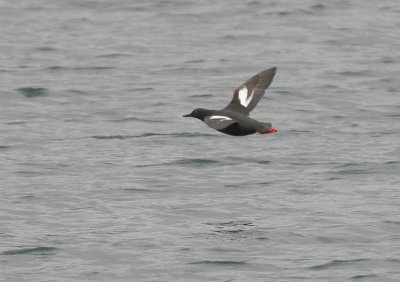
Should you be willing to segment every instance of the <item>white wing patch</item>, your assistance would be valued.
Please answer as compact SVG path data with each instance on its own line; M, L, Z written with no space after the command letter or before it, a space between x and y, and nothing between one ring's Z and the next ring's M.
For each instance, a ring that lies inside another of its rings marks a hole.
M209 119L214 119L218 120L217 119L222 121L225 120L232 120L231 118L224 116L212 115L214 116L210 116Z
M238 97L241 104L245 107L247 107L250 103L252 99L254 96L254 89L252 92L249 98L248 94L248 90L246 86L242 86L238 93Z

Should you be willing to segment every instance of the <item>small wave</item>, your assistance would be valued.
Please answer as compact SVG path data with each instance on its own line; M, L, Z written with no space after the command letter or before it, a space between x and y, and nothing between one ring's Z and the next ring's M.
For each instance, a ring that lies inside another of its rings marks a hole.
M239 163L241 164L245 162L248 163L253 163L266 165L271 164L271 162L270 160L266 160L250 158L234 157L227 157L225 159L234 163Z
M102 139L100 140L104 139L108 140L109 139L119 139L121 140L126 139L133 138L136 136L126 135L111 135L107 136L95 135L96 136L92 136L92 138L97 139Z
M350 278L352 280L361 280L368 279L368 280L372 278L377 278L378 276L379 275L371 274L368 274L364 275L356 275Z
M244 265L247 263L243 261L221 260L203 260L205 261L200 261L188 263L189 264L193 264L191 265L198 264L216 265L224 266L231 265Z
M137 188L124 188L123 190L127 191L138 192L153 192L155 191L151 189Z
M381 62L386 64L393 63L396 61L394 59L389 57L384 57L386 58L382 58Z
M104 54L95 56L95 57L100 58L113 58L126 57L130 56L129 54L119 53L112 53L108 54Z
M368 70L362 70L358 71L345 71L337 73L340 75L349 76L355 77L356 76L365 76L370 74L370 71Z
M291 94L291 92L287 90L275 90L274 93L282 95L287 95Z
M184 62L187 63L192 64L205 62L205 60L203 59L199 59L195 60L189 60Z
M128 90L131 91L135 91L133 92L138 91L142 92L145 91L152 91L155 89L151 87L143 87L141 88L133 88Z
M79 67L74 67L71 69L76 70L105 70L114 69L114 67L106 66L88 66L86 67L83 66Z
M16 249L5 251L1 254L4 255L21 255L25 254L40 255L51 255L55 253L58 249L54 247L46 247L41 246L37 247L28 247Z
M188 97L197 98L211 97L214 95L210 94L197 94L193 95L190 96Z
M218 226L229 227L246 226L254 226L254 225L251 221L243 220L238 220L236 221L232 221L216 223L204 223L207 225Z
M4 122L4 124L15 125L24 124L28 123L26 121L16 120L14 121Z
M287 16L291 14L291 12L285 11L282 11L278 12L278 15L281 16Z
M134 117L128 117L126 118L119 119L115 120L112 120L112 122L123 122L134 121L147 122L156 123L160 123L167 122L164 120L153 120L140 118Z
M37 87L39 88L33 87L23 87L21 88L15 89L24 95L24 96L30 98L47 96L48 90L47 88L43 88Z
M311 9L316 10L322 10L326 8L324 5L320 4L316 4L316 5L311 6Z
M180 137L189 137L210 136L215 137L219 135L208 134L194 133L183 132L181 133L169 133L171 134L165 133L146 133L138 135L97 135L91 136L91 138L98 139L121 139L119 140L134 138L142 138L158 136Z
M37 47L36 50L44 52L57 51L57 49L53 47L45 46L40 46L42 47Z
M220 161L209 159L182 159L174 162L175 164L184 165L204 166L207 165L220 163Z
M212 164L221 163L218 161L207 159L182 159L180 160L174 161L172 162L160 163L144 164L136 165L136 167L153 167L157 166L176 165L181 165L200 166L204 166Z
M226 40L233 40L231 41L236 40L239 39L235 36L230 34L228 35L223 36L223 39Z
M6 150L12 147L10 146L4 145L0 145L0 150Z
M374 164L369 163L365 162L366 163L351 163L341 164L335 167L339 170L336 171L336 173L342 175L361 174L368 174L371 172L371 168L373 168Z
M391 225L399 225L400 227L400 221L396 221L386 220L388 221L383 221L383 223Z
M309 267L309 269L316 270L323 270L334 267L349 266L358 263L367 262L371 260L369 259L354 259L350 260L333 260L322 264L316 265Z
M54 71L65 70L104 70L114 69L114 67L106 66L77 66L79 67L64 66L54 65L56 66L51 66L43 69L46 70Z
M82 95L87 94L89 93L81 90L74 89L70 89L68 90L67 91L67 92L75 94L79 94Z

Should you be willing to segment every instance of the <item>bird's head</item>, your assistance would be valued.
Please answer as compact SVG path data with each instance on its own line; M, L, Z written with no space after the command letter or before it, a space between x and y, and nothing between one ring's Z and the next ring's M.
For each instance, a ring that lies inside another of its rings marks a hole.
M203 121L205 117L211 115L212 113L212 111L206 109L200 108L198 108L194 110L189 114L183 115L183 117L192 117L197 118Z

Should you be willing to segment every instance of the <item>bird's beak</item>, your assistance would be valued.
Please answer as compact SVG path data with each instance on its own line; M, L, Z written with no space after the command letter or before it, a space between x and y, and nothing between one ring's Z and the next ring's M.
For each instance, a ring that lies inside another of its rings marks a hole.
M187 114L182 116L183 117L192 117L191 113Z

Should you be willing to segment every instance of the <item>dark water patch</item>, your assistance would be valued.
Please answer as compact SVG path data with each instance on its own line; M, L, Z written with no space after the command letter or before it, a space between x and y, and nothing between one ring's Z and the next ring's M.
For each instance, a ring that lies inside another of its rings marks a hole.
M151 87L143 87L141 88L134 88L127 90L130 91L137 92L137 91L141 92L146 91L152 91L155 89Z
M302 109L295 109L296 112L305 113L315 113L315 111L314 110Z
M26 97L31 98L47 96L48 90L47 88L26 87L15 89L24 95Z
M256 184L261 185L270 185L273 183L266 181L261 181L263 182L259 182Z
M207 248L211 251L221 253L230 253L234 252L239 253L242 251L239 249L233 248L217 247L210 247L212 248Z
M288 16L292 14L291 12L287 11L281 11L277 13L279 16Z
M200 261L188 263L189 264L194 265L201 264L221 266L235 266L244 265L247 263L243 261L221 260L203 260L205 261Z
M366 274L364 275L356 275L350 278L352 280L362 280L366 279L368 280L374 278L378 278L379 276L375 274Z
M52 67L48 67L43 70L51 70L52 71L64 69L62 66L50 66Z
M62 70L71 71L79 71L84 70L82 71L90 70L88 71L95 70L107 70L114 69L114 67L106 66L78 66L80 67L63 66L56 65L54 66L48 67L43 70L58 71L64 71Z
M370 76L370 71L368 70L361 70L357 71L347 71L339 72L338 74L340 75L352 77L359 77Z
M5 251L1 254L4 255L23 255L27 254L34 255L52 255L56 253L58 249L54 247L48 247L41 246L37 247L27 247L16 249Z
M114 139L118 139L120 140L132 138L136 137L137 136L125 135L112 135L106 136L96 135L91 137L95 139L105 140Z
M400 228L400 221L393 221L387 220L389 221L383 221L383 223L391 225L399 226Z
M122 53L109 53L111 54L107 54L97 55L94 57L98 58L113 58L126 57L130 56L130 54Z
M245 229L225 229L223 230L215 230L214 233L224 234L231 235L240 234L244 232L247 233L249 233L249 231Z
M337 85L329 84L325 85L320 86L326 89L337 89L341 88Z
M182 160L175 161L174 164L182 165L195 166L203 166L214 165L220 163L220 161L209 159L180 159Z
M210 97L214 96L211 94L194 94L196 95L191 95L188 97L195 98L199 98Z
M331 268L341 267L352 266L355 264L372 261L369 259L354 259L350 260L333 260L326 263L321 264L309 267L309 269L316 270L325 270Z
M334 115L332 116L331 117L331 118L336 119L343 119L347 117L340 115Z
M263 165L267 165L271 164L271 161L269 160L263 160L251 158L232 157L231 157L228 157L224 159L231 162L232 165L232 161L235 164L250 163L254 163Z
M183 159L175 161L171 162L163 163L143 164L134 166L137 167L148 167L163 166L176 165L180 165L196 167L204 166L213 165L220 163L220 161L213 160L209 159Z
M118 119L114 120L110 120L113 122L117 122L117 123L121 122L125 122L134 121L141 122L158 123L164 123L168 121L162 120L156 120L146 119L134 117L128 117L126 118Z
M317 4L312 6L311 5L311 9L316 10L322 10L326 8L323 4Z
M157 102L151 105L152 106L156 107L168 105L165 103L161 102Z
M96 135L89 137L91 138L103 140L102 139L108 140L109 139L121 139L119 140L134 138L140 138L155 137L159 136L174 137L218 137L218 135L212 134L191 133L185 132L181 132L183 133L173 133L169 134L159 133L146 133L138 135Z
M273 91L275 94L286 95L292 94L293 93L287 90L275 90Z
M337 169L336 173L342 175L361 174L368 174L370 173L379 166L379 164L365 163L349 163L345 164L342 164L335 167Z
M35 48L35 49L39 51L46 52L57 51L57 49L52 47L47 46L43 46Z
M258 164L267 165L271 164L271 161L265 160L259 160L255 162Z
M243 184L225 184L224 187L231 188L240 188L246 186Z
M323 243L328 243L328 244L332 243L336 243L336 240L332 239L334 238L322 236L318 236L317 238L316 236L316 240L317 240Z
M400 117L400 113L387 113L389 114L384 114L384 116L389 117L396 117L396 118Z
M313 131L305 130L300 130L294 129L292 130L291 130L286 131L290 133L301 134L310 133Z
M156 191L151 189L137 188L124 188L123 190L127 191L138 192L153 192Z
M239 39L235 36L233 35L232 35L226 35L222 37L224 40L228 40L231 41Z
M386 58L382 58L381 62L387 64L394 63L395 61L395 59L390 57L384 57Z
M26 124L27 122L23 120L16 120L14 121L9 121L2 123L5 124Z
M334 167L337 169L336 173L340 175L349 175L356 174L354 175L367 174L388 173L397 170L400 162L396 160L391 160L393 161L389 161L382 163L375 163L371 162L357 163L352 163L344 164Z
M83 67L74 67L71 69L76 70L107 70L114 69L114 67L106 66L89 66L85 67L81 66Z
M237 221L220 222L212 223L204 223L207 225L216 226L225 227L229 227L246 226L254 226L254 224L250 221L243 220L239 220Z
M67 92L75 94L84 95L88 94L90 93L81 90L73 89L69 89L65 91Z
M198 63L202 63L206 61L203 59L198 59L196 60L191 60L185 61L185 63L194 64Z
M296 194L301 195L308 195L316 193L312 191L307 189L290 189L290 191Z
M19 170L21 171L15 171L15 173L20 175L29 176L42 175L42 173L35 171L23 170Z
M36 197L33 195L24 195L26 196L22 196L21 199L31 199Z
M0 145L0 150L7 150L11 148L11 146L5 145Z

